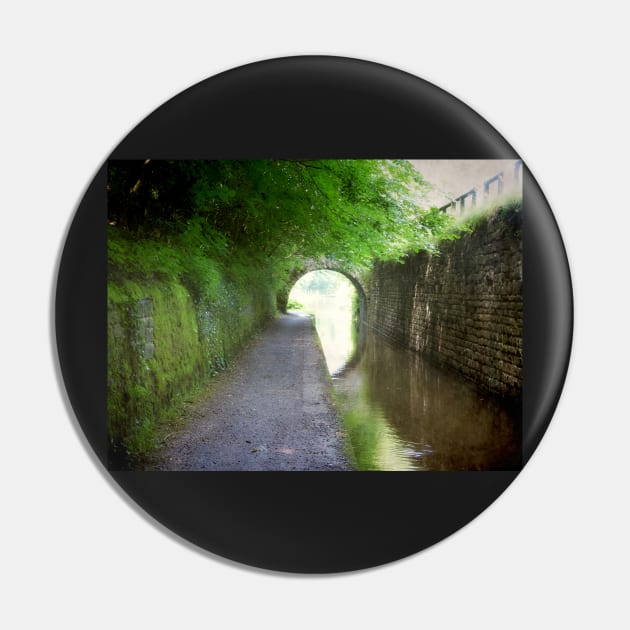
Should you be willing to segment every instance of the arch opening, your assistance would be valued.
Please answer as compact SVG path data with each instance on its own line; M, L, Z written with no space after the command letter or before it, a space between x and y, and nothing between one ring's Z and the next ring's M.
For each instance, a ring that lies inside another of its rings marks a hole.
M320 269L306 273L297 280L289 292L287 308L288 312L302 316L313 316L329 372L333 377L341 372L355 357L360 347L362 321L365 311L365 294L357 281L338 271Z

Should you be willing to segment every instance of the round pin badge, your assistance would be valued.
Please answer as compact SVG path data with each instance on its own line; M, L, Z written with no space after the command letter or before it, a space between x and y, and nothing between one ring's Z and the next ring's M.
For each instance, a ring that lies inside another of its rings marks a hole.
M68 397L84 434L106 472L146 513L203 550L244 564L278 571L328 573L369 568L416 553L452 534L493 503L525 466L549 423L560 394L569 361L572 332L572 285L563 244L550 207L520 156L491 125L458 99L424 80L389 67L349 58L309 56L276 59L244 66L207 79L160 106L123 139L98 171L79 205L65 242L57 279L55 323L59 361Z

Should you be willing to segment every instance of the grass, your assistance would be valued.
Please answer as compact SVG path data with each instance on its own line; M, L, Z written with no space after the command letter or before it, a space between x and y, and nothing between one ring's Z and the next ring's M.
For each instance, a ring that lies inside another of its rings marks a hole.
M494 199L491 203L487 203L468 211L461 216L456 217L456 223L459 228L466 232L474 231L478 224L496 217L506 217L511 214L520 212L522 208L522 197L516 197L508 196L498 199Z

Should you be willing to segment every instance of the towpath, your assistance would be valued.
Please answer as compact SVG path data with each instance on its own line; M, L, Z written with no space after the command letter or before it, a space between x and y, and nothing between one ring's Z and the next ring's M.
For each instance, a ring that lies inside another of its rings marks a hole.
M220 374L208 397L193 406L185 428L170 438L157 461L156 469L163 470L346 470L351 468L344 451L344 438L340 420L331 400L331 387L324 360L311 319L305 316L287 314L277 319L246 348L226 372Z

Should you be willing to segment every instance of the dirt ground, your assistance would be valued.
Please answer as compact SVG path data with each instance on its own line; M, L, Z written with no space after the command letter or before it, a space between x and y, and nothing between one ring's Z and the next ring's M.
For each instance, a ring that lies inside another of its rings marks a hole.
M351 466L344 452L344 436L340 420L331 399L331 385L312 319L291 313L277 319L247 347L226 371L219 376L208 397L192 406L184 429L169 438L155 465L157 470L329 470L350 470Z

